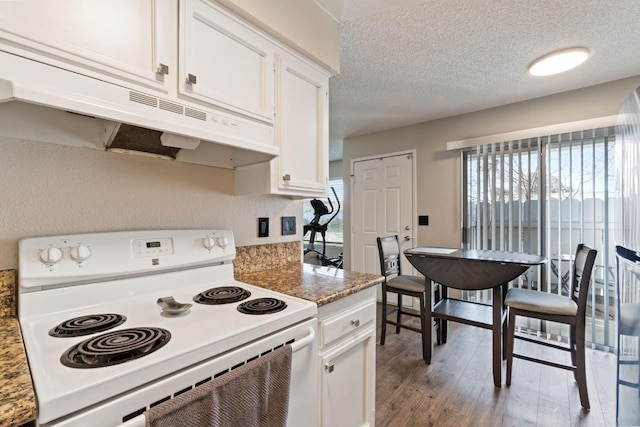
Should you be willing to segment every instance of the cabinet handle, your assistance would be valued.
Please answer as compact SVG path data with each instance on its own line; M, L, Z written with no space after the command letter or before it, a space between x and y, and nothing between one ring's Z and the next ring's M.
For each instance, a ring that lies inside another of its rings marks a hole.
M192 84L196 84L197 82L197 76L196 76L192 74L188 74L187 79L187 83Z
M290 174L286 174L282 177L283 181L290 181L291 179L291 178Z
M356 320L352 320L351 323L354 327L358 327L360 326L360 322L359 319L354 319Z
M325 364L325 369L328 373L332 373L334 370L334 364L332 363L329 363Z
M157 68L156 74L157 73L158 74L164 75L168 75L169 73L169 69L168 65L167 65L160 63Z

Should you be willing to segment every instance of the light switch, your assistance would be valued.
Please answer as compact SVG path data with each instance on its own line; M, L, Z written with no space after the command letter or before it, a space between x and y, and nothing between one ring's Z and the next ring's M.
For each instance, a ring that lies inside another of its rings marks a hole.
M265 217L261 218L258 218L258 237L268 237L269 235L269 218L263 218Z

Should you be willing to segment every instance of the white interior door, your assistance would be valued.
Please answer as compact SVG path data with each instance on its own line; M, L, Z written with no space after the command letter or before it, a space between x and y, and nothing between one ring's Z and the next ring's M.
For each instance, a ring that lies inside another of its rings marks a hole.
M371 159L357 159L352 161L352 185L353 203L351 223L352 235L351 258L352 262L351 266L352 270L376 274L380 274L379 259L376 238L380 236L399 235L401 251L414 247L415 233L414 221L415 217L414 154L412 153L391 154L386 157ZM404 256L401 258L403 274L415 274L411 265ZM407 299L408 306L412 304Z

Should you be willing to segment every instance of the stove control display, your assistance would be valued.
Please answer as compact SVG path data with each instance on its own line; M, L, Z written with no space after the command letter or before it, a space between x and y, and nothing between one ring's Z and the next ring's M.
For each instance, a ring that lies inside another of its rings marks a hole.
M134 239L132 242L132 251L134 256L138 258L143 257L153 257L174 254L172 238L159 238L157 239Z
M49 248L38 250L38 257L40 262L46 265L53 265L61 261L63 257L63 253L61 249L54 247L49 247Z

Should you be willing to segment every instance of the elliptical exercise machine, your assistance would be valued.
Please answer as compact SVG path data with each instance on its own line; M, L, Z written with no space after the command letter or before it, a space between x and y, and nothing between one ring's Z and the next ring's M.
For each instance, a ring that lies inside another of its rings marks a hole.
M335 188L331 187L337 206L335 210L330 197L327 198L329 205L329 209L320 199L312 199L310 203L314 211L314 217L308 224L304 225L303 239L310 231L310 236L308 245L304 252L304 258L305 262L312 261L311 263L327 266L342 268L343 261L341 252L337 258L330 258L326 256L326 233L329 223L337 216L340 211L341 205L336 193ZM317 251L315 248L316 233L318 232L322 238L322 252ZM333 214L326 222L321 223L321 217Z

